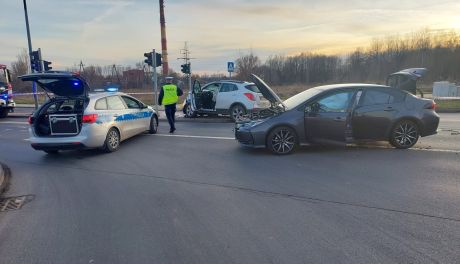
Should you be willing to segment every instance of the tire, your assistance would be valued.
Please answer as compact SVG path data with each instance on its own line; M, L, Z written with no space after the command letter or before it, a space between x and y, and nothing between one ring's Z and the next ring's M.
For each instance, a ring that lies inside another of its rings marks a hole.
M120 141L120 135L117 129L114 128L110 128L108 132L106 138L105 143L104 141L103 151L108 153L116 151L119 149Z
M393 147L400 149L406 149L414 146L417 142L420 134L419 129L416 123L410 120L401 120L392 128L389 142Z
M148 129L149 134L155 134L157 133L158 125L158 120L156 116L152 116L150 123L149 130Z
M246 113L247 112L244 106L240 104L236 104L231 107L229 112L230 114L231 119L235 122L241 120Z
M0 111L0 118L6 118L8 116L9 110L7 109L3 109L1 110Z
M50 155L55 155L59 153L59 151L57 150L44 150L44 152Z
M187 103L184 108L184 113L185 117L189 118L193 118L197 116L197 113L193 111L190 104L188 103Z
M288 127L279 127L272 130L268 136L266 144L272 153L279 155L283 155L290 154L296 148L298 140L297 141L297 136L294 130Z

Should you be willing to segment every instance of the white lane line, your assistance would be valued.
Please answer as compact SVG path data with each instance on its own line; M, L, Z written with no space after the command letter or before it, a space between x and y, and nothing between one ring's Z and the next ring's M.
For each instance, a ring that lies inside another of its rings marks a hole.
M22 140L26 141L30 141L30 139L28 138Z
M24 122L12 121L3 121L1 122L0 123L1 124L28 124L28 122Z
M455 150L443 149L439 149L423 148L411 148L411 150L420 151L425 151L438 152L455 153L460 153L460 150Z
M192 138L209 139L227 140L235 140L235 138L231 137L225 137L207 136L201 136L189 135L171 134L145 134L148 135L166 137L171 137L188 138Z

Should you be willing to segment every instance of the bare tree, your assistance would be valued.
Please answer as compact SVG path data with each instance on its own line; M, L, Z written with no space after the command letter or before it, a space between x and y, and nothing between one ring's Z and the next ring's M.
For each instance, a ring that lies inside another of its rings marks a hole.
M237 78L241 80L249 80L250 76L250 74L255 73L257 73L260 66L261 62L258 56L255 55L251 50L249 54L241 56L241 57L236 60L236 64L237 66L236 68Z

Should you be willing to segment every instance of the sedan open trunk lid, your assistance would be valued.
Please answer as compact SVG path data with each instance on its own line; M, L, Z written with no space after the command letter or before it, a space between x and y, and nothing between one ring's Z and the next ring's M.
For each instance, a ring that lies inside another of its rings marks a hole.
M43 89L48 93L52 93L56 96L63 97L84 97L88 96L89 88L87 83L79 74L68 72L54 71L52 72L41 72L35 73L19 76L22 81L34 81Z
M276 93L264 82L261 78L254 74L251 74L251 76L254 82L259 89L260 93L264 96L264 98L271 102L272 105L280 105L280 104L284 106L283 102L282 101Z

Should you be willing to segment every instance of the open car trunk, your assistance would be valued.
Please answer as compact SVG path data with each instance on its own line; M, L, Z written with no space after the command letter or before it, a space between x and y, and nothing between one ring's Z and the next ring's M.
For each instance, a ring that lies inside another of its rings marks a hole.
M411 68L409 69L401 70L401 71L391 74L387 77L386 84L391 87L407 91L415 95L418 89L417 86L417 81L427 74L427 69L423 68Z
M87 104L89 87L86 81L78 74L69 72L52 71L42 72L25 75L18 77L24 81L34 81L46 92L50 100L41 107L34 115L32 119L34 130L36 135L41 137L68 136L74 136L79 134L81 130L84 110Z
M84 111L87 101L82 98L54 98L41 107L39 111L33 116L33 125L35 133L39 137L74 136L79 134L81 130Z

